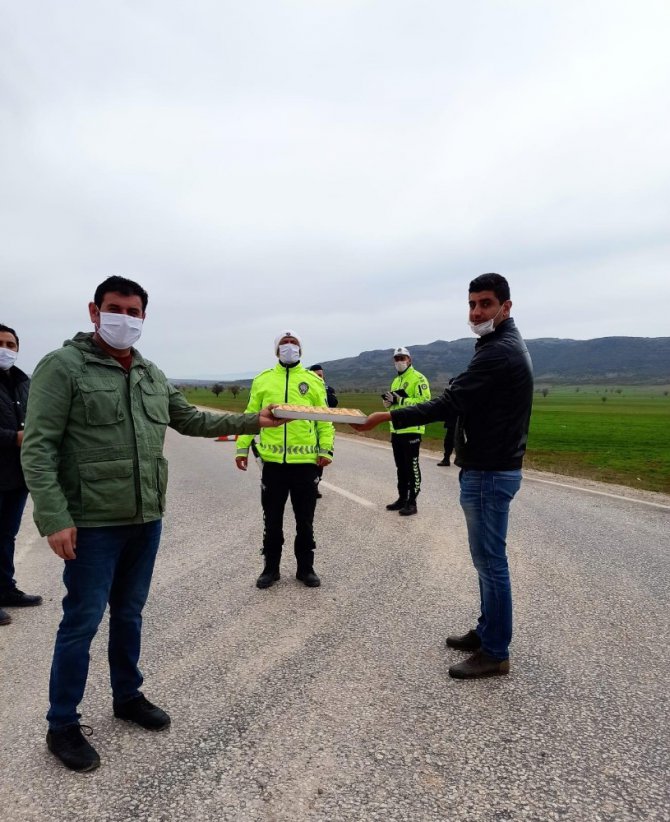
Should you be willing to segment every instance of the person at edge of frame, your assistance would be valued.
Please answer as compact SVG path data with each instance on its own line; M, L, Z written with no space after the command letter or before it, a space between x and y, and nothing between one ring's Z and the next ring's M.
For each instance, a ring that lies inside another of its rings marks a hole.
M451 677L465 679L508 674L510 668L509 650L512 634L512 598L506 543L510 505L521 485L521 469L527 443L533 392L532 364L526 345L510 315L512 304L508 282L500 274L488 273L475 278L469 285L469 326L479 338L474 355L465 372L457 376L443 395L429 402L388 412L376 412L363 424L354 428L364 432L390 419L396 427L448 419L450 414L458 417L455 464L460 467L460 501L465 517L472 560L478 575L480 594L480 615L476 627L463 635L447 636L447 647L472 654L467 659L448 668Z
M309 370L315 373L324 382L326 390L326 403L329 408L334 408L338 406L339 402L334 388L326 383L324 373L323 366L319 363L310 366ZM318 466L318 474L320 481L323 475L323 466ZM317 499L322 498L320 483L317 487Z
M39 606L42 602L42 596L26 594L18 588L15 579L14 555L16 540L19 531L28 493L20 461L21 448L24 434L24 425L30 382L29 377L15 365L19 350L19 339L15 329L0 323L0 626L12 623L11 615L3 608Z
M290 495L296 523L294 550L297 565L296 578L309 587L319 587L321 582L314 569L314 553L316 548L313 526L319 480L318 469L333 462L334 426L329 422L296 419L288 423L282 432L262 431L257 448L262 464L261 499L264 522L263 549L264 567L256 582L258 588L267 589L280 579L280 564L284 540L283 521L286 502ZM301 365L302 344L299 336L292 330L284 330L274 339L274 354L278 361L274 367L258 374L253 380L247 411L253 411L265 403L278 403L325 407L326 403L325 383L314 373ZM247 471L249 450L253 437L243 436L237 440L236 465L240 470Z
M388 511L397 511L402 516L409 516L417 514L417 499L421 485L421 475L419 458L422 435L425 431L425 426L408 424L400 428L391 422L391 441L397 476L398 499L385 506ZM393 411L430 400L431 396L428 379L413 367L410 353L406 347L397 347L392 354L397 375L392 382L390 390L382 396L384 407Z
M35 523L55 554L64 561L63 579L67 593L63 601L63 616L56 637L50 677L47 747L68 769L87 772L99 766L100 757L86 738L93 730L78 723L88 674L90 645L109 604L109 633L108 654L114 716L156 731L170 726L170 716L141 693L143 678L138 666L141 641L142 611L147 599L160 538L167 486L167 461L162 454L167 426L188 436L209 437L233 433L250 433L281 424L267 408L256 414L220 414L201 411L189 404L158 368L133 347L144 330L148 293L134 281L114 275L100 284L88 306L93 333L79 333L42 359L33 373L22 452L22 462L27 484L33 498Z

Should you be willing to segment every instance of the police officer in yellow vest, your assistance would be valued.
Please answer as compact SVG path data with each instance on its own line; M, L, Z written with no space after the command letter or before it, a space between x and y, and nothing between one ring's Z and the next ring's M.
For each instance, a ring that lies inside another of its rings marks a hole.
M265 562L264 568L256 583L258 588L267 588L280 578L279 568L284 540L283 527L284 510L289 494L296 519L296 535L294 548L297 564L296 578L309 587L319 587L320 580L313 568L315 546L313 524L319 479L318 468L328 466L333 458L334 428L333 423L293 420L283 427L276 436L267 436L262 431L257 449L262 464L261 499L264 517L263 551ZM300 338L292 330L285 330L276 337L273 348L278 361L274 368L262 372L253 379L247 411L265 406L269 396L276 403L323 407L327 405L325 384L315 373L304 368L300 361L302 350ZM239 436L237 443L236 464L239 469L247 470L249 449L254 436Z
M421 479L419 460L420 444L426 426L414 426L396 431L390 423L392 448L397 471L398 500L386 506L387 510L398 511L401 516L409 516L417 513L416 498L420 491ZM397 347L393 353L394 365L398 373L391 385L390 390L383 395L383 405L390 411L430 400L430 390L428 382L424 375L414 369L409 351L404 347Z

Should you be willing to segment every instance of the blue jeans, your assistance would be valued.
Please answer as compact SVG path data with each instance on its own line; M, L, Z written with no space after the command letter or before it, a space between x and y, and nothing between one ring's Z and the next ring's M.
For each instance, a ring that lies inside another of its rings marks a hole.
M16 585L14 578L14 558L15 544L27 498L28 492L26 488L7 490L0 491L0 592L6 593L15 589Z
M138 667L141 643L142 611L147 599L160 538L162 521L158 520L144 524L77 529L76 558L65 562L63 578L67 593L63 601L63 617L57 633L52 664L49 691L50 707L47 718L51 730L78 723L80 716L77 709L83 698L89 667L89 649L108 605L110 610L108 655L113 699L118 702L124 702L138 695L143 679Z
M460 501L466 520L471 556L479 578L481 612L476 630L480 637L482 650L500 660L508 659L512 634L512 601L510 577L506 549L506 540L510 503L521 486L521 470L503 471L485 471L463 470L460 474Z

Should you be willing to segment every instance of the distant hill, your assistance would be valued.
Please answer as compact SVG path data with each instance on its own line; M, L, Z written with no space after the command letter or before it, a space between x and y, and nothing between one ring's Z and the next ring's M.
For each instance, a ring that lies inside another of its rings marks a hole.
M526 340L533 362L536 383L670 384L670 337L652 338L630 337L606 337L589 340L576 340L552 338ZM328 383L340 390L363 387L373 390L387 387L393 375L392 352L391 348L363 352L357 356L323 363ZM465 369L473 354L475 337L448 342L440 340L424 345L409 346L414 364L436 388L444 387L450 378Z
M651 338L631 337L607 337L588 340L543 338L526 341L533 361L536 384L670 384L670 337ZM362 352L357 356L331 361L322 361L328 382L340 391L354 388L370 390L387 389L393 375L392 348ZM449 342L440 340L428 344L409 346L415 367L426 375L436 389L445 387L449 378L464 370L472 356L476 339L472 337ZM178 379L172 382L181 385L211 385L218 381L224 385L236 384L247 387L251 384L251 379L227 380Z

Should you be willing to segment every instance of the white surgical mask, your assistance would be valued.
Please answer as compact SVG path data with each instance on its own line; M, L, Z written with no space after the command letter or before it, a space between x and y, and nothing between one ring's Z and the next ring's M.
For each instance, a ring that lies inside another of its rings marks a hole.
M141 336L143 323L143 319L123 314L100 312L100 321L98 332L101 338L111 347L118 350L124 350L130 348Z
M494 331L495 325L495 321L503 309L504 306L501 307L494 317L483 322L476 324L469 321L468 324L473 333L480 337L487 335Z
M5 371L10 369L14 364L17 357L18 352L11 349L6 348L2 347L4 348L0 348L0 369Z
M282 364L289 365L297 363L300 359L300 346L290 343L289 343L279 345L279 359Z
M401 374L405 372L409 366L409 363L405 361L394 361L395 368L398 373Z

